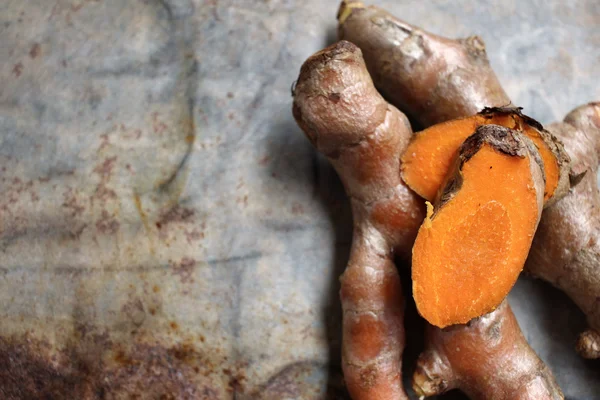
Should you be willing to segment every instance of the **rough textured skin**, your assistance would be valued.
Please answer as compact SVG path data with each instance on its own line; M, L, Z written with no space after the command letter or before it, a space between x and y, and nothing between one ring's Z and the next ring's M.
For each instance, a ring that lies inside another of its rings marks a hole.
M338 14L340 24L338 30L340 36L356 43L365 54L366 61L374 80L394 105L403 108L424 127L449 120L470 116L487 107L503 107L512 103L500 85L485 56L484 45L478 37L455 41L427 34L375 7L366 8L360 3L352 3L351 10L345 10L351 3L343 1ZM531 393L524 393L520 398L536 398L536 388L532 387ZM527 353L535 354L524 340L523 345ZM502 369L491 369L497 376L501 379ZM506 318L506 314L499 313L496 317L500 319ZM466 335L470 329L468 325L463 328ZM545 371L551 380L549 370L544 367ZM475 337L482 332L472 331ZM433 363L442 361L428 359ZM484 351L484 346L476 352ZM417 65L421 68L415 73ZM517 324L516 328L522 338ZM409 50L396 51L405 48ZM392 56L394 62L389 61ZM431 331L438 329L431 327Z
M593 329L589 329L581 334L577 342L576 348L579 354L585 358L592 359L600 358L600 333Z
M562 399L563 395L549 370L528 345L508 304L505 300L496 310L465 325L456 325L442 330L429 326L426 333L426 348L419 358L413 380L413 387L419 396L432 396L458 387L472 399L493 400L524 399L537 400Z
M405 110L425 127L444 121L471 115L486 107L510 104L510 100L500 86L486 59L481 42L476 40L482 49L481 58L472 57L474 53L467 51L469 41L453 41L424 33L375 7L364 8L360 5L353 8L345 20L340 22L340 36L356 42L364 52L366 61L377 85L390 91L384 91L394 104ZM594 332L585 333L579 340L577 348L584 357L593 358L600 356L598 334L600 327L600 273L596 267L600 258L598 232L597 228L599 196L595 178L598 164L598 102L576 109L565 118L565 123L549 126L548 130L563 142L565 150L572 160L573 174L589 171L571 193L544 213L525 269L565 291L585 313ZM471 80L440 79L461 83L453 86L444 86L442 90L426 90L437 85L434 72L447 70L450 62L459 59L473 61ZM410 43L410 52L401 51L404 45L394 46L393 41ZM425 65L419 74L414 73L416 65ZM389 62L389 54L393 51L394 62ZM424 71L433 71L426 80ZM559 186L564 188L566 182L563 178ZM372 21L386 21L378 25ZM424 45L431 46L424 51ZM415 64L416 57L420 64ZM463 53L459 58L457 52Z
M351 41L361 48L369 71L377 87L391 102L424 127L461 117L470 116L480 112L515 112L515 107L506 107L512 103L501 86L488 61L483 41L475 35L465 39L452 40L428 33L393 16L386 11L374 6L365 7L361 2L352 2L343 0L338 15L339 22L338 31L339 38ZM538 122L521 114L524 121L538 127L542 139L557 157L560 171L559 180L554 195L545 203L549 207L566 194L569 187L568 183L569 163L561 144L544 130Z
M408 258L417 230L423 219L422 201L400 179L400 154L405 148L412 132L405 116L384 100L374 87L358 47L346 41L342 41L312 56L303 64L294 92L293 114L296 120L314 146L329 159L338 173L351 200L354 223L353 242L348 266L341 279L341 297L343 312L343 368L347 387L354 399L407 399L401 380L401 357L404 346L403 309L404 305L398 272L392 260L395 255Z
M526 268L531 274L549 282L565 292L586 314L591 330L583 333L577 345L577 350L586 358L600 358L600 231L600 194L596 180L598 170L600 142L600 103L591 103L575 109L566 116L563 122L550 125L548 129L563 141L565 147L572 160L573 175L585 173L578 184L573 187L569 195L545 211L536 234Z
M486 107L505 106L510 103L488 62L483 41L477 36L456 40L452 40L431 34L396 18L386 11L374 6L365 7L362 3L342 1L338 15L339 23L338 32L339 38L351 41L362 49L368 69L378 89L395 105L424 126L428 126L462 116L471 116Z
M577 348L584 357L595 358L599 356L600 299L600 274L597 267L599 258L597 225L599 197L596 181L598 158L598 103L591 103L575 110L566 117L564 123L549 126L548 130L563 142L565 150L572 160L572 170L575 175L588 171L568 195L547 210L542 217L526 266L526 270L565 291L584 312L593 331L584 333L578 343ZM409 110L416 112L415 118L425 127L447 120L470 116L484 107L499 106L510 104L510 100L501 88L495 75L486 60L481 70L473 73L471 80L447 89L446 96L415 98L414 90L401 90L407 88L432 87L417 74L408 74L398 70L394 73L386 73L390 69L376 57L371 60L370 55L386 54L386 50L404 47L392 45L398 36L409 38L413 31L420 35L419 43L432 43L430 36L395 18L385 11L355 3L353 7L340 22L340 35L356 42L366 54L367 63L379 85L395 89L390 101L401 107L413 105ZM422 64L435 66L445 72L445 66L456 60L455 53L450 53L442 43L454 43L446 39L435 37L441 45L429 48L429 52L417 51ZM418 65L410 62L414 57L398 51L395 55L402 63L387 63L387 65ZM389 30L375 29L372 19L386 21L386 26L398 27ZM448 98L454 103L452 107L447 106ZM341 12L348 5L343 2ZM474 89L475 81L480 86Z
M497 308L508 294L523 268L543 207L545 181L542 160L534 143L521 133L498 125L484 125L477 128L474 134L468 137L460 148L453 170L448 175L447 182L436 202L433 215L421 227L413 247L412 272L413 295L419 313L431 324L442 328L456 324L464 324ZM494 225L495 229L490 231L487 227ZM488 186L490 180L497 184Z

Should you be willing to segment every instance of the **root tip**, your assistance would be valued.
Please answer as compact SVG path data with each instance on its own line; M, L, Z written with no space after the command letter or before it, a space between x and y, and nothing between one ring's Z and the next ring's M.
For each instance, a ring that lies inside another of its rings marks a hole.
M448 389L448 384L445 380L438 377L431 377L424 371L419 368L418 367L413 376L412 387L416 395L421 399L443 393Z
M576 349L579 354L583 357L587 359L595 359L600 358L600 332L591 329L582 333L579 337L576 345Z

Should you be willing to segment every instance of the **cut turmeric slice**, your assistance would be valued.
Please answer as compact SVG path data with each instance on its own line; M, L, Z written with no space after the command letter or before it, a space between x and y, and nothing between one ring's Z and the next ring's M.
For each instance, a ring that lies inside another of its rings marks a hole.
M412 266L413 294L419 313L433 325L440 327L463 323L494 310L506 296L514 284L525 263L542 212L544 180L543 164L534 143L521 133L498 125L482 125L460 146L455 165L433 209L433 213L429 212L419 231L413 250Z
M546 180L544 191L544 206L548 206L554 203L568 192L569 184L570 161L560 141L543 128L538 122L520 112L520 108L507 107L503 108L489 108L476 115L435 125L414 135L410 144L402 157L402 177L409 187L425 199L431 201L435 198L454 159L460 146L466 138L474 132L477 127L488 124L496 124L522 132L532 140L537 147L543 161Z

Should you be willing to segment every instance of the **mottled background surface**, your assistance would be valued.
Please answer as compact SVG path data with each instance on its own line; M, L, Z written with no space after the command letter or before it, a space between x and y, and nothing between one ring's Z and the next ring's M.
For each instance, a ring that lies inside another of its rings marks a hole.
M335 39L337 1L129 0L5 0L0 3L0 353L0 394L3 399L151 398L206 399L346 399L340 372L338 278L346 261L351 236L349 208L335 173L312 149L292 120L290 87L304 58ZM477 33L485 39L493 66L512 99L544 123L556 120L580 103L600 99L600 4L596 1L414 1L378 1L403 19L450 38ZM512 305L529 341L554 371L568 399L600 399L600 364L579 359L572 350L577 333L585 326L582 314L560 293L539 282L521 279L511 294ZM418 350L418 326L411 322L407 369Z

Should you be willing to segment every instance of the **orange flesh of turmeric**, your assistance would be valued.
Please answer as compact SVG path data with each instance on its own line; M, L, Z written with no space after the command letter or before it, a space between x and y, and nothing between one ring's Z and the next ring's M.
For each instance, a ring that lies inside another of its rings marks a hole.
M420 229L413 250L412 276L413 282L413 293L419 313L433 325L440 327L463 323L493 310L506 296L516 281L529 251L539 216L537 199L530 167L530 158L512 157L498 152L486 144L462 167L463 183L456 195L439 209L429 223L425 222Z
M552 151L546 144L536 129L526 124L517 115L503 114L498 114L489 118L479 115L438 124L416 134L402 157L402 178L410 188L426 200L433 201L449 170L459 148L466 138L472 134L478 126L491 124L495 124L521 131L532 140L537 147L544 164L546 183L544 190L544 202L551 198L558 184L560 171L558 162Z

